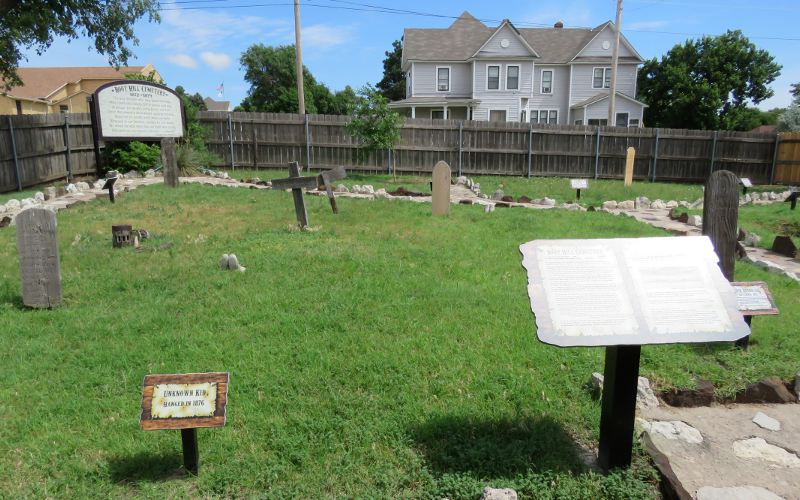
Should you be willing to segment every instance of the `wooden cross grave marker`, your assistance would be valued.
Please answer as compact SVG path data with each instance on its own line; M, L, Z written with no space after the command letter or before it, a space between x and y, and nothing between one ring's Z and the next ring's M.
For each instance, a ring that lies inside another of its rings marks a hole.
M301 228L308 226L308 218L303 196L303 188L312 189L324 185L334 213L338 213L338 211L331 183L335 180L346 178L346 172L342 166L332 170L324 172L317 176L301 176L298 162L291 162L289 165L289 177L284 179L272 179L272 188L280 190L287 189L292 189L293 196L298 224Z

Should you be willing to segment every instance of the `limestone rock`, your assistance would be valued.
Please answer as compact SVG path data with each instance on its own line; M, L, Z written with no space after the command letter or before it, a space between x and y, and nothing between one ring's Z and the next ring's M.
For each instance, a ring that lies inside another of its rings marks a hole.
M4 204L0 204L0 214L5 213L7 210L5 205Z
M751 233L747 233L742 243L746 246L756 247L760 245L761 239L757 234Z
M613 200L609 200L602 203L602 209L607 210L616 209L618 205L617 201Z
M223 254L219 261L219 265L222 270L226 270L228 269L229 255L227 254Z
M768 199L771 201L775 201L779 199L779 197L777 193L773 192L769 192L768 195Z
M498 201L502 200L502 199L505 195L502 189L497 189L491 197L492 200Z
M747 486L723 487L714 487L706 486L702 487L697 491L696 500L784 500L783 498L762 487L746 485Z
M377 198L388 199L390 196L384 188L382 188L375 191L374 196Z
M459 185L468 185L468 180L466 176L459 176L456 181L456 184Z
M508 488L503 489L497 488L485 487L482 493L481 500L517 500L518 498L516 491L512 489Z
M86 182L79 182L75 184L75 185L79 191L87 191L91 189L91 186Z
M643 429L650 434L657 434L671 440L681 440L691 444L699 444L703 442L702 434L695 428L681 421L657 421L649 422L645 421L640 423Z
M375 192L374 187L371 185L365 185L364 184L363 189L365 192L364 194L374 194Z
M134 179L132 178L137 178L141 177L138 171L134 170L130 170L124 174L125 178L129 178Z
M637 197L634 201L634 207L638 209L646 209L651 207L651 202L648 197L642 196L641 197Z
M353 185L351 189L351 192L357 194L361 194L361 186L359 185Z
M47 200L51 200L56 198L56 196L57 192L55 187L51 186L45 188L45 199Z
M777 420L769 416L764 413L759 411L755 415L752 420L755 424L762 428L773 431L781 431L781 423Z
M644 377L638 377L637 394L637 406L641 408L651 408L659 406L660 404L657 398L651 388L649 380Z
M66 192L71 194L79 192L78 191L78 189L76 185L71 183L65 187Z
M45 201L45 197L44 193L40 192L36 192L34 195L34 199L36 203L41 203Z
M669 209L678 207L678 202L674 200L670 200L666 202L665 207Z
M800 458L795 454L790 452L783 448L767 443L764 439L756 437L742 440L734 441L733 446L733 450L735 455L741 458L762 460L793 468L800 468Z
M653 201L650 206L651 209L665 209L667 208L667 204L658 198L657 200Z
M101 179L100 179L93 184L93 188L96 189L102 189L105 184L105 180Z
M626 201L619 202L617 206L617 208L624 210L631 210L635 208L635 202L632 200L624 200Z
M154 169L149 169L144 173L144 177L146 178L150 178L155 177L156 173Z
M781 379L777 377L771 377L755 383L748 386L744 392L736 397L736 402L743 403L786 403L795 402L797 399L786 387Z
M35 200L32 198L26 198L20 201L20 208L24 210L24 209L29 208L35 205Z
M695 227L702 227L702 216L698 215L690 215L688 219L688 224Z
M15 210L20 208L21 204L19 200L15 199L11 199L7 201L5 205L7 210L10 211Z
M683 208L690 208L691 204L688 202L683 200L679 202L678 205L679 206Z
M351 191L343 184L339 184L335 189L334 191L338 193L348 193Z
M540 201L540 205L547 206L555 206L556 202L555 200L547 197L545 197Z

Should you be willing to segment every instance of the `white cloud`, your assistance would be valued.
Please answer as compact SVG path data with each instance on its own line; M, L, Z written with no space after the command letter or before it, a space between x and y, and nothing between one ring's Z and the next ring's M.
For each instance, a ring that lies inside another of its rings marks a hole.
M227 54L207 51L201 52L200 58L209 66L216 71L220 71L226 69L230 65L231 59Z
M338 26L321 24L317 24L303 28L301 33L302 37L301 41L303 46L309 46L317 48L322 48L335 46L344 44L352 38L352 28L345 26Z
M645 30L662 28L668 25L670 23L665 20L643 21L633 22L626 24L623 19L622 26L623 33L626 29L631 30Z
M167 60L173 64L184 68L188 68L192 69L197 67L197 62L190 56L186 54L172 54L167 56Z

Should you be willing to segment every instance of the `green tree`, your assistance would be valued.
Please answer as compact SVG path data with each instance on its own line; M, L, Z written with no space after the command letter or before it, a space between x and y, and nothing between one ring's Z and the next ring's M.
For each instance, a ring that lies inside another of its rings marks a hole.
M707 36L676 45L659 61L655 58L645 62L638 75L638 97L650 106L645 111L644 121L649 126L702 129L722 129L733 128L742 122L742 117L749 103L757 104L773 95L773 91L768 87L780 73L781 67L767 51L759 49L737 30L714 37Z
M362 142L361 151L368 153L383 150L392 150L401 137L399 133L404 119L400 115L389 108L387 99L374 87L368 85L361 88L358 93L358 98L352 112L352 120L347 126L348 132Z
M795 102L800 102L800 82L793 84L791 84L791 88L790 93L793 97Z
M385 52L386 57L383 62L383 78L376 85L382 95L390 101L402 100L405 96L406 90L406 85L405 76L401 68L402 58L402 40L395 40L392 45L394 50Z
M110 64L117 66L125 65L133 54L126 43L139 44L133 32L133 26L136 21L146 16L150 21L159 21L157 0L0 0L0 77L6 89L22 84L16 71L23 57L23 51L31 48L40 54L46 51L56 37L61 36L74 39L84 35L94 40L94 47L99 53L107 56Z

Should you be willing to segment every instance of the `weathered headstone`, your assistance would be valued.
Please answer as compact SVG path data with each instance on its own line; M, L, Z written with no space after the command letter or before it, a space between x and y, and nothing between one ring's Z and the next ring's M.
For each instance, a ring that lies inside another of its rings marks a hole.
M635 148L629 147L627 149L625 169L624 186L631 186L633 181L633 177L635 160Z
M739 198L738 194L739 178L731 172L726 170L720 170L711 174L705 186L703 206L702 233L710 237L716 253L719 257L719 266L727 279L733 282L736 254L736 244L738 233L738 214Z
M22 282L23 303L28 307L41 308L51 308L60 305L62 301L60 268L56 217L54 212L39 208L31 208L22 212L16 217L17 235L17 242Z
M797 253L797 248L790 236L780 235L775 237L772 247L772 251L781 255L786 256L790 258L794 258Z
M177 163L176 146L174 138L165 138L161 140L161 149L162 161L164 172L164 184L171 187L178 187L179 183L179 172Z
M451 170L448 164L443 161L439 161L434 167L432 175L432 215L448 215L450 206L450 194Z

